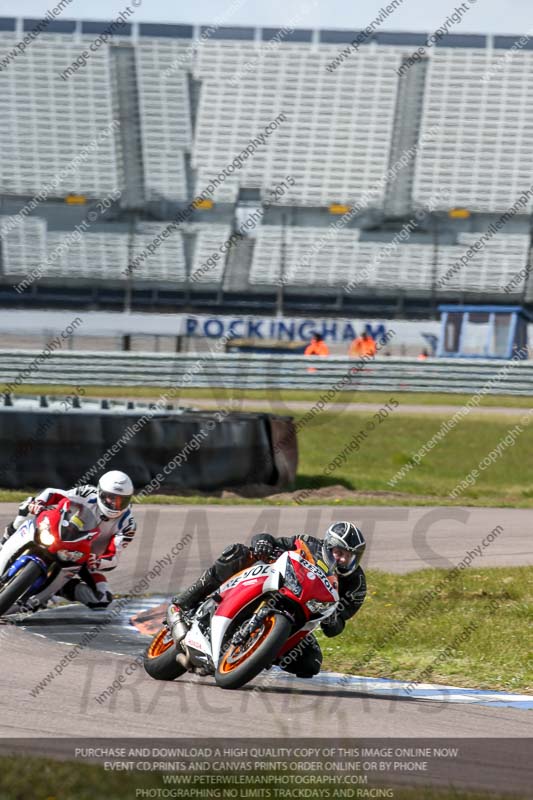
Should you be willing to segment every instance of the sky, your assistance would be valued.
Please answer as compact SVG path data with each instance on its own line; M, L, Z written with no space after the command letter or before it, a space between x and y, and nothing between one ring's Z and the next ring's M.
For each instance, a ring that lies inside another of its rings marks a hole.
M195 23L281 27L292 23L295 27L360 29L367 26L391 0L197 0L179 3L174 0L134 0L136 6L134 19L138 21ZM430 32L438 28L461 3L468 7L468 11L451 31L459 33L492 33L521 35L533 28L533 0L402 0L402 4L392 13L381 27L382 30ZM73 0L61 15L62 18L111 20L130 4L133 9L133 0ZM0 0L0 16L21 16L41 19L49 8L53 8L59 0Z

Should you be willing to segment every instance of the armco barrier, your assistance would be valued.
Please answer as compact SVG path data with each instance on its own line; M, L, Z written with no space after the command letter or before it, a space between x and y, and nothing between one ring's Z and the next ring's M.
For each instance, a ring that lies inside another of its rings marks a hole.
M40 407L39 401L15 400L12 405L0 405L0 486L7 488L65 487L81 483L94 483L107 469L122 469L130 474L137 491L154 482L153 493L160 493L157 476L162 477L162 490L177 492L184 490L213 491L229 488L265 484L276 489L286 488L294 480L297 464L296 436L291 418L266 414L232 413L223 416L214 412L198 412L185 409L176 411L156 412L146 405L128 409L122 404L111 404L109 409L94 401L82 401L80 408L65 407L65 403L50 401L47 407Z
M475 359L430 359L422 362L412 358L380 357L367 363L354 359L334 357L312 359L292 355L192 354L169 355L140 353L62 352L52 353L44 360L40 351L0 351L0 394L10 391L23 394L24 385L41 384L174 387L179 388L319 389L326 390L331 388L394 391L471 393L485 389L487 382L493 380L487 394L533 395L533 361L503 361Z

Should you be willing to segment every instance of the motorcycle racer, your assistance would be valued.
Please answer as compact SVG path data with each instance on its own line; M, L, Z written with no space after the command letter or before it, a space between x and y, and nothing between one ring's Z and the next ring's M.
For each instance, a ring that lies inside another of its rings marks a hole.
M329 637L339 635L344 629L347 620L354 616L363 604L366 594L366 578L360 564L366 545L362 531L350 522L339 521L332 524L327 530L323 540L305 534L286 537L275 537L267 533L259 533L252 538L251 547L237 543L226 548L215 562L188 588L173 597L167 613L167 619L177 644L187 632L188 628L182 613L193 610L202 601L233 575L259 560L269 561L277 551L281 552L295 549L296 538L300 538L306 543L317 562L321 561L338 576L340 599L335 613L321 624L323 633ZM296 648L285 656L280 663L281 668L302 678L310 678L319 673L322 662L322 652L314 634L310 634Z
M23 522L29 514L36 516L45 509L55 507L65 496L80 507L79 516L94 519L99 532L92 542L91 549L91 559L87 570L83 572L83 580L79 577L74 577L63 586L59 594L69 600L80 602L92 609L105 608L114 600L105 574L116 568L121 553L133 540L137 526L131 510L131 500L134 490L132 482L127 474L120 471L115 470L105 473L100 479L97 486L89 485L78 486L66 491L49 487L35 497L29 497L21 505L17 516L6 528L0 546L4 544Z

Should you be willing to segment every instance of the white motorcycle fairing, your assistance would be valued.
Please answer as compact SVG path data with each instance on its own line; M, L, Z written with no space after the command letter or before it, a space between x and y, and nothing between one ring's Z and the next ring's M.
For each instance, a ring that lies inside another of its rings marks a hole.
M11 563L15 560L17 555L29 544L35 541L35 528L34 519L32 518L23 522L20 526L9 538L0 549L0 576L4 575ZM81 567L74 565L60 571L56 578L41 591L31 596L30 601L27 605L45 605L50 598L61 589L64 584L72 577L79 572Z

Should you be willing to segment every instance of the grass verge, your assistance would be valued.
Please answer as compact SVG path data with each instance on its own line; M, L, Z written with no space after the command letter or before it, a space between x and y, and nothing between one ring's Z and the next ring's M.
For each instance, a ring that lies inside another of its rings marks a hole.
M173 790L164 783L160 774L137 772L133 774L125 772L110 773L100 766L71 761L59 761L41 757L21 756L0 757L0 797L4 800L74 800L128 800L143 796L140 790L147 790L146 796L156 797L187 796L168 793ZM435 789L423 787L410 789L395 787L393 791L395 800L504 800L504 796L454 789ZM235 789L236 794L224 795L221 790L219 796L250 797L250 786ZM200 790L204 788L204 796L208 796L205 785L198 782L197 787L190 783L186 788ZM216 773L220 778L224 773ZM120 739L121 746L126 743ZM261 796L274 796L265 794Z
M401 406L379 425L373 413L341 414L324 413L316 416L298 435L300 452L297 489L314 488L334 483L362 492L390 492L389 505L396 502L395 494L412 498L415 504L425 497L433 504L450 503L449 493L475 468L480 475L473 484L461 491L457 498L460 504L515 506L531 507L533 496L533 424L525 425L509 447L502 443L521 418L512 421L501 418L465 418L424 456L417 466L413 460L414 454L431 440L448 416L402 416ZM479 464L500 444L499 456L484 469ZM357 435L360 444L350 453L344 450ZM365 429L369 419L374 422L374 429L367 433ZM402 468L408 471L391 485Z
M319 634L324 656L324 669L383 678L443 684L533 694L533 633L530 626L533 613L533 567L494 568L476 569L460 570L456 578L444 579L451 574L445 570L427 569L404 575L398 575L371 570L367 574L368 596L357 616L348 622L342 636L330 640ZM422 603L425 593L433 589L439 591L428 604Z
M234 497L208 496L152 495L144 501L157 503L283 505L289 504L388 505L446 505L533 508L533 424L524 427L511 446L501 444L521 418L487 417L467 417L453 429L412 469L413 455L434 436L448 416L402 414L401 405L380 423L372 412L321 412L299 430L299 469L295 487L296 495L282 494L271 498L253 500ZM480 476L453 500L449 494L475 468ZM28 491L0 491L1 501L21 501ZM501 455L485 469L478 466L492 450L499 446ZM403 467L409 471L396 482L389 484ZM355 438L359 440L351 452L346 449ZM367 433L368 422L373 422L374 429Z

